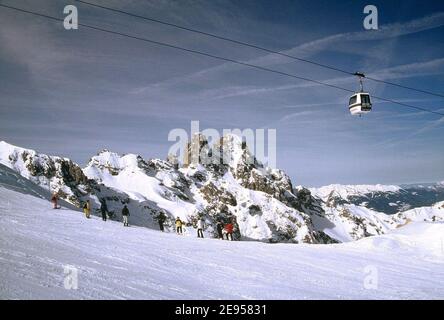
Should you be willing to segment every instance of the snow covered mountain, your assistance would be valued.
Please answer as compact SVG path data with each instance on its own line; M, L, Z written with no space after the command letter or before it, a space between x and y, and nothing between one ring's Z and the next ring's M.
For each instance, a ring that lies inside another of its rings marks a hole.
M207 237L214 237L216 221L232 221L235 226L235 238L245 240L257 240L270 242L329 243L350 241L373 235L383 234L405 222L420 218L436 222L443 218L444 212L438 208L427 211L422 215L411 215L407 218L402 213L393 217L347 200L351 194L359 193L365 195L375 191L371 186L329 190L311 190L301 187L294 188L290 179L282 170L264 167L250 152L247 147L237 136L227 135L210 147L204 137L200 135L192 139L190 147L198 147L204 157L212 157L222 149L224 163L214 161L204 165L192 159L181 167L170 161L156 159L144 160L141 156L132 154L121 155L105 150L92 157L84 169L69 159L41 154L35 151L14 146L0 141L0 163L36 184L42 189L58 193L61 198L78 207L88 199L92 200L93 212L98 214L101 199L107 202L111 219L121 220L121 211L123 204L127 204L131 213L131 224L158 229L156 218L163 211L167 217L165 224L167 231L174 231L174 220L177 216L186 222L185 233L194 234L193 227L200 216L205 220L205 233ZM400 192L401 188L377 186L377 192L385 193Z
M386 234L343 244L317 245L268 244L248 241L232 242L163 233L141 227L123 228L121 224L113 221L103 222L99 218L85 219L76 211L66 209L52 210L47 201L33 194L19 194L18 190L32 187L12 179L8 186L0 185L0 299L250 299L444 299L444 258L443 245L444 223L413 222ZM69 290L65 286L67 277L66 268L75 273L77 286ZM368 278L373 276L372 285L368 286Z
M389 214L393 214L417 207L426 206L431 206L435 203L444 200L444 184L442 182L433 184L415 184L395 186L391 185L331 185L318 188L309 188L314 196L318 197L331 206L346 204L353 204L365 207L369 209Z
M368 194L373 195L376 193L386 193L390 192L393 193L398 192L402 189L398 186L392 185L347 185L334 184L332 185L325 186L318 188L310 188L310 191L316 196L322 199L327 202L334 197L341 198L339 199L347 200L353 196L366 195Z
M49 194L56 192L62 200L63 199L78 208L88 199L92 200L93 213L98 213L98 209L100 205L99 199L103 199L107 202L111 217L115 219L121 219L120 211L123 204L128 204L129 208L134 213L133 220L135 224L150 227L154 224L153 220L142 216L143 209L146 207L145 203L136 201L130 202L128 195L115 189L109 188L105 186L87 178L80 167L69 159L55 156L50 156L39 153L33 150L17 147L0 141L0 164L19 173L23 177L28 179Z
M444 221L444 211L443 202L437 202L444 199L444 190L439 183L425 187L414 185L405 186L383 185L331 185L319 188L309 188L313 197L321 200L321 204L328 221L313 219L316 228L322 228L324 224L333 223L333 227L323 230L331 237L341 242L356 240L367 236L383 234L406 223L414 221ZM423 214L415 214L418 209Z

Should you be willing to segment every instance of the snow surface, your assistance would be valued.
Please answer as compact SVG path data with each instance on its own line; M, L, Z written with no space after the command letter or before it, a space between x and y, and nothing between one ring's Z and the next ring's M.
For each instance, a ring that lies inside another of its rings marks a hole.
M32 195L20 193L0 185L0 299L7 299L259 299L434 299L444 299L444 223L410 223L385 235L371 237L350 243L330 245L286 244L267 244L259 242L231 242L212 239L201 239L160 232L140 227L124 228L121 223L110 221L104 222L94 217L87 221L81 213L67 209L52 210L48 201ZM68 264L79 269L77 290L64 289L64 268ZM367 268L375 268L378 272L378 289L368 289L364 288Z

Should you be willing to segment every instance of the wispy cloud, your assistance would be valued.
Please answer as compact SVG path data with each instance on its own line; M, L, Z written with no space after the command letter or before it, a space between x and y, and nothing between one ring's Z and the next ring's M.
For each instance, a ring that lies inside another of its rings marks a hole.
M444 74L444 58L440 58L422 62L418 62L396 66L372 72L369 76L384 80L393 79L397 79L415 77L427 75L440 74Z
M311 56L316 53L332 46L337 43L341 42L377 40L392 38L415 33L444 26L444 12L439 12L422 18L416 19L403 23L398 23L382 25L377 32L360 31L358 32L340 33L309 42L303 44L282 52L288 55L292 55L303 58ZM279 64L288 60L288 58L271 54L266 55L249 62L256 63L263 65L270 65Z
M290 49L282 51L283 53L296 56L302 58L307 58L325 49L334 47L335 44L343 42L374 40L380 40L402 36L440 27L444 25L444 13L440 12L421 18L412 20L407 22L382 25L377 32L373 32L363 31L337 34L302 44ZM161 91L178 85L182 83L200 82L213 77L220 77L222 74L245 67L230 63L221 63L221 64L182 76L175 77L142 87L131 90L131 94L141 94L156 91ZM442 67L444 63L444 58L423 62L417 62L400 66L384 69L372 72L372 75L377 76L382 80L387 79L405 78L413 76L414 71L418 77L420 71L422 75L431 74L442 73L442 70L437 72L436 67ZM206 96L213 94L213 99L220 99L237 96L266 93L270 91L283 90L288 90L313 86L318 84L310 83L287 85L267 88L247 86L243 88L239 86L233 87L220 88L220 92L217 90L208 91ZM284 63L288 63L291 59L274 54L267 54L245 62L268 67ZM338 77L333 79L323 80L331 84L348 83L354 81L354 77Z
M419 129L412 131L414 132L404 134L401 138L397 137L398 138L391 138L375 144L375 147L386 149L384 148L392 148L402 143L410 143L411 139L416 137L429 132L430 131L439 127L444 126L444 117L441 117L438 119L430 121L423 125ZM419 116L424 114L422 113L413 113ZM444 111L444 107L443 109L439 109L436 111ZM415 125L419 124L417 121Z
M421 76L444 74L444 58L440 58L422 62L416 62L378 70L372 72L369 76L382 80L390 80L408 78L413 78ZM219 88L205 90L201 93L202 97L209 99L222 99L243 96L267 94L280 91L300 89L305 89L311 87L318 87L322 86L321 84L306 82L302 82L297 84L292 84L277 86L253 86L249 85L243 86L230 86ZM346 76L321 80L325 83L337 85L342 85L351 90L356 84L356 78L352 76ZM414 100L411 99L399 99L405 102ZM428 100L420 99L419 101L430 101Z

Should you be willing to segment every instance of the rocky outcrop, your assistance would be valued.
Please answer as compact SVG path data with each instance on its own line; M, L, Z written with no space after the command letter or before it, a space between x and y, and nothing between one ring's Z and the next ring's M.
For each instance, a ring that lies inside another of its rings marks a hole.
M183 162L183 167L187 167L190 165L196 165L202 163L209 164L209 152L210 148L209 147L207 138L200 133L192 135L191 140L186 145L184 157Z

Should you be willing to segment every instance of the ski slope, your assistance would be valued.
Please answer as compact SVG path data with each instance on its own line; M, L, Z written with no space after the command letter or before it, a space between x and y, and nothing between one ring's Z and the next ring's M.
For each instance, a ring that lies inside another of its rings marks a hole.
M140 227L124 228L121 223L110 221L104 222L95 217L89 220L85 219L80 212L67 209L53 210L47 200L0 186L0 299L381 299L444 299L444 251L443 247L444 223L411 223L386 235L366 238L355 242L331 245L289 244L269 244L249 241L231 242L214 239L197 239L191 231L189 236L180 236ZM77 290L64 289L64 268L67 264L79 269ZM366 289L364 285L369 268L378 272L376 289Z

